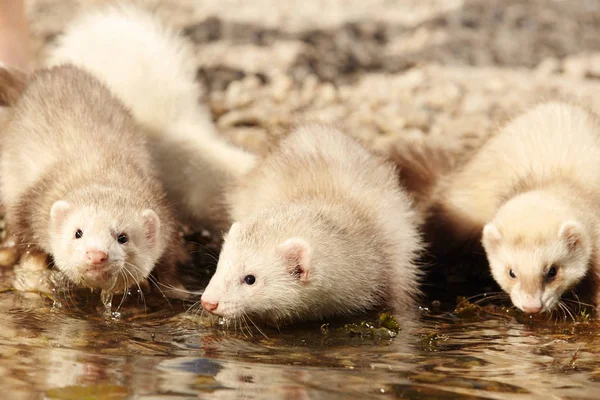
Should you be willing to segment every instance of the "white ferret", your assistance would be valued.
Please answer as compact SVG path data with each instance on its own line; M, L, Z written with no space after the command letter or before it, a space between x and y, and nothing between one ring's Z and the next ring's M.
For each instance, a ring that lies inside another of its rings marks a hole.
M140 283L154 270L164 287L180 286L175 276L176 265L186 259L183 243L177 232L177 223L167 203L164 190L156 175L144 136L123 104L99 81L84 71L71 66L62 66L35 72L12 109L9 119L0 133L0 202L5 206L9 231L16 239L16 243L23 252L40 252L52 255L55 266L75 284L115 292ZM179 297L177 287L171 293Z
M436 240L461 242L471 238L481 239L494 278L519 309L532 314L552 310L558 305L562 295L581 282L589 293L580 293L581 297L590 298L594 305L598 305L597 286L600 262L598 244L600 224L600 126L598 120L589 112L577 106L560 102L550 102L535 107L514 119L488 141L465 163L439 179L429 206L431 212L429 224L442 230L447 237L435 235ZM411 168L410 162L400 168Z
M228 194L228 200L233 224L226 237L216 271L202 295L202 305L208 312L230 319L249 317L274 323L316 319L357 313L385 305L400 313L410 308L419 291L420 272L415 260L422 247L411 202L397 182L396 172L392 164L369 152L355 140L332 128L316 124L302 127L293 132Z
M58 41L58 46L50 53L48 65L70 63L86 70L108 85L132 112L134 117L147 131L153 158L157 164L159 174L170 200L176 207L182 219L192 223L221 222L217 212L223 204L222 196L225 185L246 172L255 164L255 156L230 144L217 132L207 109L199 103L201 91L196 80L196 63L190 44L169 27L165 26L152 14L128 5L120 5L92 11L84 14L70 23Z

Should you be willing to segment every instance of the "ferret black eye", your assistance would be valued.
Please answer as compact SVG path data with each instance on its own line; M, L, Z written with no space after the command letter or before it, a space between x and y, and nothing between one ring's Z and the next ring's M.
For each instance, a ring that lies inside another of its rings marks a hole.
M128 241L128 237L127 235L123 233L124 234L120 234L117 239L118 243L123 244L127 243Z
M255 276L251 275L247 275L244 279L244 282L249 285L253 285L254 284L256 280Z
M510 269L509 272L509 276L514 279L516 278L516 276L512 269Z
M556 266L554 265L552 265L548 270L546 273L546 281L549 282L553 281L556 276L558 271Z
M81 229L77 229L75 233L75 237L76 239L80 239L83 235L83 231Z

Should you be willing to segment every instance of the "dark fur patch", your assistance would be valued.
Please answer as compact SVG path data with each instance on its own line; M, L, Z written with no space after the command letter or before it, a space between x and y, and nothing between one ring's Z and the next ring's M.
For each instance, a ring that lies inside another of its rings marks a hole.
M18 99L25 88L27 81L27 75L19 71L0 67L0 106L4 107L13 106L17 99Z

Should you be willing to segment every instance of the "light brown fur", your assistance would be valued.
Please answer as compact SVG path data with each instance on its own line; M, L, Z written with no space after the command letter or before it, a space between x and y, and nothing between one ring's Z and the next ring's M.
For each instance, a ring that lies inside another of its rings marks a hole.
M151 245L151 253L135 255L134 259L143 259L151 265L160 258L155 273L164 285L178 285L175 275L176 264L186 259L182 242L177 233L176 221L165 199L164 189L156 177L143 135L122 103L110 93L104 85L88 74L72 66L63 66L36 72L23 94L16 103L11 118L2 134L0 169L0 193L2 202L7 208L7 222L21 249L39 249L54 256L58 268L67 272L72 267L62 266L53 253L56 237L51 228L50 210L57 200L65 200L87 209L91 219L98 218L100 223L119 229L118 224L129 226L133 232L141 223L137 215L145 209L151 209L159 216L160 228L156 243ZM135 278L144 278L148 271L140 271ZM132 275L127 283L133 286L136 282Z

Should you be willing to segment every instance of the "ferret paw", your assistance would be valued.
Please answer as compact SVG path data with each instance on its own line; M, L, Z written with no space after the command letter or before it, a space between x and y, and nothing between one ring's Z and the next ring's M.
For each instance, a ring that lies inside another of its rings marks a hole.
M51 294L53 291L53 286L50 279L51 272L47 267L47 255L44 253L36 253L28 253L23 255L18 265L14 267L15 275L13 285L16 290L27 292L38 292Z
M0 247L0 268L12 268L18 261L18 255L19 257L18 250L14 247Z

